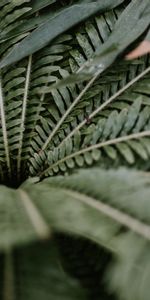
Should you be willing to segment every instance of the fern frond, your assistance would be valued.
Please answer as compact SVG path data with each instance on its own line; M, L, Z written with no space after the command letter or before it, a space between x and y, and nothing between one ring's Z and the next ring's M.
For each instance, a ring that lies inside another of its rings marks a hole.
M37 87L40 83L41 88L47 86L52 82L57 80L65 70L64 70L57 64L61 63L63 56L66 52L70 50L70 46L65 45L70 38L69 36L64 37L63 41L59 43L59 41L53 46L47 48L40 52L38 58L37 56L35 62L33 56L33 66L30 81L29 101L27 109L27 114L25 126L26 130L25 135L27 137L25 141L23 147L24 153L27 157L31 153L35 151L34 146L36 141L36 137L38 134L38 128L42 129L43 125L42 121L47 122L49 121L48 119L49 113L47 114L48 109L47 108L47 103L49 106L50 98L52 101L52 96L48 95L43 92L40 96L37 91ZM44 115L46 112L46 116L42 116L42 111ZM36 150L40 148L37 144ZM47 125L49 130L50 130L49 125ZM50 124L53 122L50 120Z
M150 55L131 61L121 59L139 42L147 36L150 12L149 0L124 1L120 0L93 1L89 0L34 0L5 0L0 0L0 7L0 179L0 298L7 300L62 299L66 300L89 299L106 299L143 300L149 300L150 251L150 178L149 174L150 142L150 82ZM64 266L64 262L57 252L58 244L61 252L70 268ZM67 276L66 272L78 280L73 280Z
M82 1L80 4L71 5L56 14L51 18L49 18L34 31L26 38L16 47L0 63L0 68L3 68L17 62L17 61L22 59L27 56L30 55L43 48L58 36L79 23L83 21L89 17L99 12L102 12L112 8L122 3L124 0L116 0L115 4L112 0L106 0L104 4L98 1L97 2L89 1L86 6ZM55 31L50 30L53 27L55 27Z
M82 97L91 86L95 80L96 80L99 75L99 71L98 74L95 75L89 82L79 95L70 106L66 112L62 117L61 120L60 120L55 128L47 139L43 146L41 150L43 150L44 151L47 147L51 141L53 137L56 133L57 131L60 127L66 118L72 110L81 99Z
M73 152L73 143L69 155L70 156L66 155L68 145L67 140L71 138L77 132L82 129L83 126L92 127L92 126L87 126L88 121L86 117L79 125L76 125L74 130L72 130L59 146L58 148L64 148L62 157L62 150L54 149L54 153L50 152L48 155L48 160L50 164L50 167L45 169L52 172L46 174L52 174L53 166L56 173L59 171L59 165L61 165L62 171L66 170L63 162L70 163L70 168L72 168L76 165L74 159L84 153L103 147L112 145L117 144L121 142L125 142L129 140L140 139L138 138L150 135L147 126L143 133L137 130L142 131L144 128L143 122L145 121L144 125L148 120L149 108L145 109L138 121L137 122L139 111L140 111L141 101L136 100L135 104L130 108L127 117L126 114L126 110L123 110L117 117L117 113L113 113L108 117L108 121L105 126L103 126L104 133L101 137L102 140L108 139L111 133L113 138L109 140L96 145L98 138L98 132L93 124L93 129L91 132L95 132L95 138L97 134L97 139L92 141L90 132L87 128L87 136L84 142L76 145L76 151L78 146L78 151ZM121 89L118 91L95 110L91 113L88 117L91 123L93 117L103 109L106 107L127 89L127 90L147 73L150 71L149 66L147 69L128 83ZM35 174L42 167L43 169L45 154L43 157L44 152L41 151L40 153L35 155L31 160L31 166L30 168L31 174ZM124 151L122 147L122 154L124 153L127 162L134 162L134 155L130 152L135 148L132 143L131 149L129 145L126 147L124 143ZM105 147L108 151L107 155L114 160L117 156L117 152L111 147ZM143 151L136 149L137 154L143 159L150 157L145 154L148 150L144 153L143 146L139 146ZM130 132L135 124L136 130L136 134ZM98 129L99 131L101 125L103 121L100 118ZM84 148L88 144L95 143L93 146ZM91 155L90 161L92 165L93 160ZM43 171L39 173L43 175ZM41 131L41 136L44 136ZM119 146L120 151L121 153L120 144ZM112 133L114 129L115 133ZM147 149L150 148L147 145ZM146 80L144 78L143 82ZM83 134L81 130L82 137ZM137 89L135 86L135 90ZM95 123L97 122L95 119Z
M13 45L14 44L18 41L22 39L27 35L25 34L20 34L20 38L19 36L15 38L10 36L8 43L5 43L5 36L12 30L20 26L25 18L26 13L30 11L31 9L30 5L32 1L28 0L18 1L13 1L9 2L11 1L5 1L1 3L1 7L0 18L1 19L0 24L0 28L1 36L0 40L1 46L0 56L1 56L7 53L6 51L10 51Z
M94 117L102 110L108 106L110 104L125 91L127 90L133 85L147 74L150 72L150 67L147 68L147 69L143 71L143 72L133 79L128 83L121 89L118 91L112 96L107 100L88 116L89 120L90 120ZM82 128L87 122L86 118L85 120L78 125L70 134L67 138L71 138L70 137L75 134L74 133ZM63 141L64 142L66 139Z
M48 124L48 120L47 124L44 129L47 136L47 138L43 133L40 137L39 132L37 137L38 138L35 138L33 142L33 147L36 151L37 152L45 150L49 145L53 138L53 142L55 143L55 134L58 132L59 135L59 130L62 124L63 124L64 127L64 122L65 120L72 110L80 100L83 95L88 89L96 79L97 75L96 76L93 81L93 78L91 81L79 95L75 86L68 88L61 89L52 93L54 105L48 105L50 106L45 108L48 109L50 113L51 119L51 124ZM63 70L61 71L60 69L62 76L67 76L67 72L66 71L66 75ZM42 92L47 94L47 90L45 88ZM105 21L105 25L108 29L107 21ZM46 120L43 119L43 122L46 124ZM103 21L104 23L104 17L103 17L101 22ZM45 137L45 141L43 141L43 140L44 135ZM112 11L113 16L116 15ZM37 143L37 146L35 148L35 143ZM102 33L103 31L103 25L102 27ZM105 16L108 14L103 14ZM61 137L61 132L60 134L60 139ZM64 100L65 102L65 107L64 104ZM94 55L94 51L93 49L93 53ZM71 92L71 96L70 98L70 94ZM73 120L72 125L74 121L75 120ZM41 124L40 127L42 127Z
M93 111L93 103L92 101L91 108L89 103L90 99L88 97L87 107L86 104L86 95L85 95L83 104L82 108L83 108L85 104L85 113L82 109L82 114L79 118L82 120L81 124L78 122L79 116L78 104L75 110L74 107L81 100L81 98L85 92L94 81L97 75L91 81L89 85L87 85L75 99L65 112L65 107L61 110L61 100L62 102L62 106L64 101L61 95L61 93L55 92L57 99L60 98L59 103L60 107L55 109L59 109L57 115L57 122L55 126L53 124L53 130L46 128L45 131L46 135L41 132L41 137L37 135L37 142L38 140L37 146L34 148L39 150L37 152L44 151L48 148L53 147L51 142L53 138L54 147L59 144L63 143L66 139L72 136L76 130L78 130L87 123L87 116L85 119L85 114L87 115L89 120L103 109L103 108L116 99L117 95L119 96L125 90L129 88L136 80L134 77L134 69L136 73L137 68L139 75L137 73L137 80L144 76L144 72L142 75L142 66L140 70L140 61L138 66L138 64L132 67L132 65L127 68L127 74L128 78L131 78L131 83L125 81L128 79L125 76L125 72L122 78L118 78L115 86L114 80L109 88L108 83L108 78L106 74L106 79L105 94L103 102L106 101L106 105L105 103ZM104 92L104 83L102 87L103 79L97 81L102 83L100 85L96 84L97 90L97 95L99 91L103 96ZM96 96L95 102L98 106L99 101ZM53 116L57 114L52 107ZM90 95L94 97L95 87L93 87L93 94ZM110 92L112 96L108 97L109 96L108 92L110 87ZM46 141L44 142L42 137L45 136ZM122 87L119 94L118 88ZM62 114L62 116L59 120L59 114ZM55 134L57 133L57 139L55 139ZM46 137L50 130L50 133L46 139ZM149 68L145 73L149 72ZM61 138L58 138L59 134ZM39 146L41 143L41 149ZM124 64L124 69L126 66ZM44 89L45 93L47 91ZM71 119L71 124L69 123ZM115 76L114 79L115 81ZM112 89L113 86L113 91ZM76 118L75 116L76 113Z
M2 72L2 76L3 94L4 103L6 130L7 128L7 142L9 149L9 154L10 164L12 164L12 160L15 160L16 154L16 152L18 148L20 137L20 129L22 108L22 101L24 92L25 72L26 69L24 65L20 66L22 67L16 67L16 69L11 68L6 70ZM8 164L6 158L3 153L2 151L0 155L3 155L3 162L4 162L2 167L5 175L5 163ZM16 173L16 168L13 164L13 168L11 174Z
M39 172L38 176L43 177L46 173L46 176L51 176L55 174L60 172L64 172L68 169L74 169L76 164L80 167L85 165L83 164L91 165L95 161L101 160L101 152L95 150L103 148L105 153L110 159L115 160L117 159L117 153L114 148L109 146L116 145L117 149L123 156L127 163L132 164L135 162L134 156L134 152L141 158L144 160L147 160L149 156L149 140L145 140L142 146L142 141L138 142L134 142L134 140L137 140L143 137L150 137L150 130L139 133L136 133L114 139L90 146L82 150L73 153L59 160L60 151L50 152L47 161L52 163L51 165L41 172ZM39 167L38 162L41 160L37 159L37 164L33 160L32 170L34 175L35 169L37 172L37 167ZM121 146L120 143L124 143Z

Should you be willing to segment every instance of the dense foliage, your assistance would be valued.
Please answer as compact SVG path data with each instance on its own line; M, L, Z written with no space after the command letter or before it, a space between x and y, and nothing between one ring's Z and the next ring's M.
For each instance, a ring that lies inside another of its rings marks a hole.
M150 260L150 88L150 58L148 54L133 60L128 60L124 58L143 41L150 41L150 0L107 0L103 1L79 0L73 1L61 0L0 0L0 184L0 300L46 300L50 299L75 300L79 299L108 300L149 300Z

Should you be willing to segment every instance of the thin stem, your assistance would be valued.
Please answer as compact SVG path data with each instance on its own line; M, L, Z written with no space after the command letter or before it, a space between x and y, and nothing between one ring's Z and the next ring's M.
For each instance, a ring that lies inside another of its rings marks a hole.
M2 87L1 77L0 80L0 108L1 120L1 124L3 136L5 152L6 160L8 171L9 177L11 177L11 168L10 157L9 148L8 137L6 125L6 119L4 105L4 101Z
M106 146L111 145L115 145L115 144L123 142L134 139L138 139L143 137L150 136L150 130L146 131L145 131L138 133L131 134L127 136L120 137L107 141L105 141L101 143L94 145L92 145L84 149L78 151L69 155L58 161L52 165L42 172L37 175L41 177L43 176L43 175L55 167L71 158L73 158L77 156L82 155L87 152L91 151L95 149L99 149Z
M22 113L20 129L20 136L18 152L17 165L17 172L18 178L20 175L21 161L21 157L23 142L23 136L25 128L25 121L27 105L28 95L29 91L30 79L32 63L32 56L29 56L27 71L26 75L25 88L23 100Z
M39 116L42 105L45 97L45 94L43 93L40 99L40 101L37 108L35 120L32 126L32 130L31 130L29 142L30 148L30 153L32 156L32 140L34 135L33 135L35 131L36 125L38 120L38 116Z
M36 117L32 127L33 127L30 136L31 134L31 137L29 141L29 143L31 143L32 137L32 135L35 130L36 125L38 120L38 117L40 113L41 108L45 99L45 93L41 93L43 94L41 95L39 103L37 109L36 113ZM45 86L46 88L48 86L48 82Z
M53 137L56 133L66 118L81 99L83 96L91 86L98 77L101 71L98 71L93 78L92 78L81 92L70 106L60 120L57 124L53 131L52 132L47 139L42 148L42 150L45 150L49 144Z
M99 107L88 116L88 117L90 120L94 117L101 111L105 108L111 103L124 92L129 88L135 83L138 81L144 76L148 73L150 72L150 67L149 67L139 75L132 80L121 89L112 96L105 102ZM76 132L80 130L87 122L87 121L85 118L78 126L74 128L66 138L60 143L58 147L59 147L67 140L72 137L75 133Z

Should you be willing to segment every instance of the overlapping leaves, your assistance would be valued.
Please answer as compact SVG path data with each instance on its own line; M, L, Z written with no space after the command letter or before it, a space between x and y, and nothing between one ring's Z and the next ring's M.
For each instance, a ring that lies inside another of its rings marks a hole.
M135 278L140 278L140 274L145 271L145 264L148 272L149 264L149 244L150 236L149 213L149 205L150 189L149 185L150 179L147 175L123 169L106 171L98 169L82 170L77 174L67 177L60 177L48 179L40 183L25 182L22 187L15 191L4 187L5 197L10 201L4 201L2 195L0 206L3 213L3 219L1 219L1 249L9 250L16 245L23 244L32 240L40 240L52 238L53 231L59 231L82 236L92 240L109 250L118 260L118 265L114 268L118 268L117 275L113 275L114 281L113 288L116 284L119 292L124 293L127 287L127 280L125 276L132 276L135 272ZM147 299L147 290L143 288L147 285L147 276L143 281L143 285L138 284L138 289L133 288L131 294L127 293L125 299L131 299L131 295L135 297L140 293L139 299ZM124 275L120 281L115 280L118 275L121 271ZM27 268L28 264L18 264ZM132 252L124 250L129 248L133 249ZM141 266L135 268L135 262ZM128 261L129 272L127 268L126 261ZM47 269L43 272L48 272L47 267L42 267ZM143 261L139 260L142 255ZM44 288L43 292L47 292ZM129 271L132 267L132 272ZM26 293L29 293L28 288Z
M150 226L149 225L149 205L150 189L148 172L139 173L126 170L104 170L113 165L117 167L123 165L149 170L150 145L149 70L149 56L130 62L123 61L122 57L135 47L143 38L147 38L147 31L149 24L149 0L119 1L44 1L11 1L1 1L0 41L1 45L0 52L1 59L0 108L1 119L0 138L0 181L8 185L17 186L26 178L39 175L41 180L46 176L60 175L65 173L65 177L52 177L38 183L34 184L31 179L16 190L1 186L0 201L0 221L1 279L1 299L41 299L45 298L84 299L85 293L78 284L67 277L62 270L60 259L50 240L55 232L84 237L95 242L113 255L113 263L103 280L107 282L108 289L116 293L120 299L133 300L148 300ZM77 168L91 166L90 170L85 170L75 173ZM104 169L92 168L93 165L105 167ZM30 242L38 244L29 246ZM128 288L133 281L132 289ZM73 26L83 22L78 26Z

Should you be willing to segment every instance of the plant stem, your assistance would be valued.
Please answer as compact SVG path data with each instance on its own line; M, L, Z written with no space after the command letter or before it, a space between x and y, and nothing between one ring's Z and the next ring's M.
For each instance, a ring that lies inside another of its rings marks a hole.
M19 180L21 165L21 157L23 142L23 136L25 128L25 122L26 112L28 96L29 90L30 78L31 72L32 60L32 56L29 56L27 71L26 75L25 88L23 100L22 113L20 129L20 136L18 152L17 163L17 175Z
M77 156L82 155L87 152L91 151L95 149L99 149L106 146L112 145L134 139L137 139L148 136L149 138L150 134L150 130L146 131L145 131L138 133L131 134L127 136L120 137L107 141L105 141L101 143L90 146L84 149L78 151L69 155L58 161L54 164L52 165L42 172L37 175L41 177L50 170L57 166L61 163L62 163L71 158L73 158Z
M48 226L43 217L38 209L34 204L32 200L30 199L28 195L24 190L20 189L18 190L20 197L20 198L26 211L30 221L33 226L34 229L40 239L42 240L46 239L50 237L50 226Z
M89 121L90 120L94 117L101 111L105 108L111 103L124 92L129 88L135 83L138 81L144 76L150 72L150 67L148 67L148 68L132 80L121 89L112 96L105 102L99 107L88 116ZM78 126L74 128L66 138L60 143L58 147L59 147L67 140L72 137L75 133L76 132L80 130L87 122L87 121L85 118Z
M70 106L63 116L62 117L50 135L44 144L42 148L42 150L45 150L48 146L53 137L56 133L57 131L60 127L66 118L72 110L81 99L83 96L91 86L98 77L100 73L100 71L98 71L94 76L88 83L85 87L81 92Z
M8 137L6 125L6 119L4 106L4 102L2 86L1 77L0 78L0 106L1 122L2 129L4 144L6 160L8 171L9 179L11 176L11 168L10 157L9 148Z

